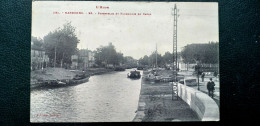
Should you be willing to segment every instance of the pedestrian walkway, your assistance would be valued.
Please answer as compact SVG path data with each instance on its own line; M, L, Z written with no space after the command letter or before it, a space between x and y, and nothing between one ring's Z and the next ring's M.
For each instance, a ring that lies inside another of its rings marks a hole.
M212 78L212 80L215 84L214 98L213 96L214 101L218 104L219 107L220 93L220 84L219 79L213 76L205 76L204 81L203 83L201 78L199 78L199 83L200 81L199 87L200 91L206 94L208 94L207 85L206 87L207 83L208 82L210 81L210 78ZM192 71L182 71L178 72L178 74L186 76L190 76L189 77L191 76L196 78L196 76L191 74L194 72ZM198 86L192 86L192 88L197 89L198 89Z

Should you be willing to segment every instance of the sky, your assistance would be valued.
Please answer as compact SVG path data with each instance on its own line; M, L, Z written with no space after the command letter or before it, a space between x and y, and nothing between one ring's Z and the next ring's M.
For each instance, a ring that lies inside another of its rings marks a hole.
M157 43L157 52L163 55L166 51L173 52L173 22L172 9L176 3L176 5L178 10L177 39L178 44L177 49L179 53L182 48L188 44L197 43L207 43L210 41L219 42L218 7L218 3L214 2L136 2L121 2L75 1L34 1L32 4L32 36L42 38L52 31L53 31L67 22L71 22L72 26L76 27L76 35L80 41L78 45L78 49L86 49L95 50L102 45L104 46L111 42L115 47L117 51L122 53L126 56L131 56L137 60L145 55L150 55L156 48ZM99 15L98 13L141 13L142 15ZM66 12L83 12L83 14L63 14ZM96 9L96 6L110 7L108 9ZM97 13L90 16L88 12ZM152 15L144 15L142 13L149 13ZM58 12L61 14L53 14L53 12Z

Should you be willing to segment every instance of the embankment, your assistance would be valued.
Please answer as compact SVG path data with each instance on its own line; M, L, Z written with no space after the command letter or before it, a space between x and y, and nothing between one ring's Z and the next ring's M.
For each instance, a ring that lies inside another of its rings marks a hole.
M139 96L139 100L138 107L137 109L135 119L134 117L133 122L159 121L163 121L167 122L172 121L200 121L198 116L197 115L190 107L187 103L180 99L178 100L172 100L172 91L170 86L169 83L162 83L164 82L156 83L151 83L142 78L140 95ZM144 76L149 73L144 71Z
M215 101L206 94L194 89L184 85L180 84L178 84L178 93L179 97L189 105L191 109L195 111L199 117L201 121L219 121L219 108Z
M74 81L72 80L78 73L78 75L83 73L83 71L77 70L70 70L62 68L46 68L42 70L39 70L31 71L31 88L39 87L43 82L53 80L61 80ZM113 69L97 68L91 68L87 70L84 74L89 75L94 75L107 73L113 71ZM75 81L75 83L84 82L86 81L81 80L83 81Z

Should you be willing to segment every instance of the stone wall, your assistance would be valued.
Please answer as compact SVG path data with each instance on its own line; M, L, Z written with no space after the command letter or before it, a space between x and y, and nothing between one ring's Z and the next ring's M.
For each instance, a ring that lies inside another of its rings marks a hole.
M193 110L198 114L199 118L203 121L219 121L219 108L215 101L206 94L199 91L190 87L180 84L178 84L178 93L179 97L185 101L191 108Z

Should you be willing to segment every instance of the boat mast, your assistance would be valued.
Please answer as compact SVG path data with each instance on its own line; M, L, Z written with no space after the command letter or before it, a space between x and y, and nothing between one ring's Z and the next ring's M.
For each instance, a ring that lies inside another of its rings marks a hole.
M156 44L156 70L157 68L157 42Z

